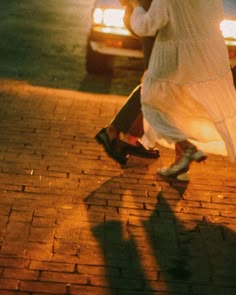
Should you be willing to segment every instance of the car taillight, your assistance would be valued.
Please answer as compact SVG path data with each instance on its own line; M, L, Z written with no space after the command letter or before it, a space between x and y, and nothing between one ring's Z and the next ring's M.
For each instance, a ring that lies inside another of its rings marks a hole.
M229 46L228 48L229 58L232 59L236 57L236 47L231 47Z

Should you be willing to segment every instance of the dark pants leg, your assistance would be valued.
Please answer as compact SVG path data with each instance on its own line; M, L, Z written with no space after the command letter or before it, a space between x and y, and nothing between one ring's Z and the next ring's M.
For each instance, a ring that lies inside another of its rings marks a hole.
M143 121L141 109L140 97L141 85L138 85L132 92L128 98L126 102L117 114L115 118L112 120L111 124L113 124L118 131L126 133L130 133L132 135L137 137L141 137L143 134Z
M236 88L236 67L234 67L230 70L232 70L233 79L235 88Z
M121 132L128 133L136 137L142 137L144 132L143 127L143 118L141 108L141 104L140 100L141 96L141 85L138 85L132 92L125 103L116 116L112 121L111 124L113 124L117 130ZM151 53L154 41L155 41L155 37L143 37L142 42L144 57L144 63L145 69L147 68Z
M134 137L141 138L144 134L143 119L143 115L141 111L140 113L132 124L129 130L128 131L129 134Z

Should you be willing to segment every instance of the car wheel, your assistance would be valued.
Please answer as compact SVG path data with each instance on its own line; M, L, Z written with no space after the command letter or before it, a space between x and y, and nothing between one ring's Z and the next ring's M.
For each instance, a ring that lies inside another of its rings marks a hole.
M93 50L90 45L87 46L86 63L86 68L88 73L103 74L111 73L112 71L113 56L108 55L104 55L94 51Z

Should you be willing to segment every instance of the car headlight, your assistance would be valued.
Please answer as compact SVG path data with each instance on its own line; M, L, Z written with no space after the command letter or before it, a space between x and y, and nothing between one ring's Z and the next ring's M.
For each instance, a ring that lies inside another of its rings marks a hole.
M230 20L225 20L221 22L220 26L222 33L224 37L224 38L229 39L236 39L236 21Z
M123 18L124 16L124 9L106 9L96 8L94 11L93 16L93 20L95 24L108 26L109 27L114 27L123 28L124 26Z

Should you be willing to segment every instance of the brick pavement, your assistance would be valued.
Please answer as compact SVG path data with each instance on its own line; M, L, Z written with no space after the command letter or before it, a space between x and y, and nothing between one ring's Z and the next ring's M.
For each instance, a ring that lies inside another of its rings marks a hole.
M164 295L236 295L236 166L223 157L210 156L205 164L192 164L190 183L166 182L156 176L156 170L165 163L170 162L173 155L169 150L161 148L161 158L155 161L131 157L126 168L122 168L105 155L101 146L97 145L93 137L100 128L111 119L125 98L120 96L95 94L51 89L30 86L25 83L0 80L0 164L0 295L61 295L147 295L151 294Z

